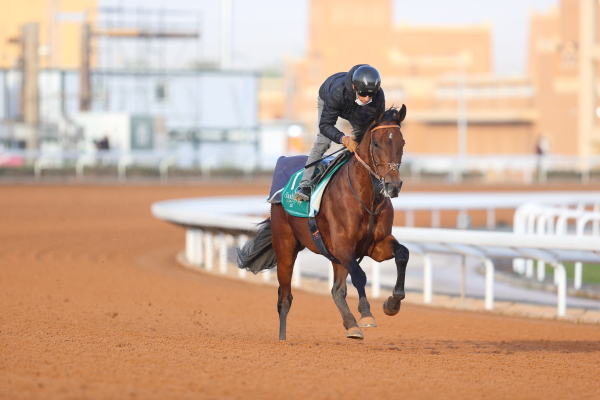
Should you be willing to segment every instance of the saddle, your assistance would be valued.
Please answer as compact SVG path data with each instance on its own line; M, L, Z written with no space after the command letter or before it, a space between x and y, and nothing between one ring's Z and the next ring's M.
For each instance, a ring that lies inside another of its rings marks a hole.
M313 192L319 183L324 180L327 175L331 172L336 170L342 165L349 160L352 154L348 151L344 151L336 156L330 156L324 159L319 163L314 175L309 184Z
M309 202L302 202L295 199L295 194L304 173L304 168L307 158L306 156L284 157L280 157L277 162L273 176L273 180L269 197L267 201L273 204L282 204L287 212L291 215L299 217L313 217L317 214L320 207L320 200L327 184L335 172L352 157L350 152L345 151L334 157L328 157L320 162L312 179L309 184L312 190L311 198Z

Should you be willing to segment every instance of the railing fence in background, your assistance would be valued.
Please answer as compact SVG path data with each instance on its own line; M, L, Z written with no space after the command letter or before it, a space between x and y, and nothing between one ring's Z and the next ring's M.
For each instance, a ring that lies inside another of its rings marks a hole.
M232 159L225 150L220 154L214 154L210 157L200 157L200 150L184 157L175 150L137 150L133 151L103 150L95 152L56 150L42 151L5 149L0 151L0 169L3 164L2 160L11 160L10 165L31 165L35 167L35 179L40 180L44 170L73 168L79 180L84 178L84 166L90 168L101 165L118 167L118 180L123 181L126 177L127 169L136 166L155 169L161 181L168 181L169 170L187 170L197 167L204 177L210 177L212 171L225 168L239 170L248 179L253 173L262 170L269 171L273 169L273 160L263 160L257 155ZM503 182L518 179L526 185L536 182L546 183L552 173L574 173L583 184L589 184L592 172L600 172L600 156L583 157L559 155L549 155L541 157L534 155L471 155L463 158L445 154L412 154L408 153L404 155L402 172L404 176L419 181L425 174L446 175L448 182L458 183L469 175L480 175L484 182Z
M574 203L564 203L560 206L544 205L536 203L527 203L518 207L514 215L513 228L515 233L522 234L544 236L553 235L562 236L569 235L579 237L588 236L597 237L600 243L600 198L591 203L578 202ZM534 259L517 258L513 260L513 268L515 272L530 278L534 276ZM574 289L581 289L582 283L583 263L577 260L574 265ZM536 279L541 282L545 280L546 262L542 259L538 259L536 264L537 270ZM574 230L568 230L568 220L575 220ZM555 285L561 279L560 275L564 272L561 268L559 274L554 276ZM586 232L586 227L591 221L592 225L590 230Z
M408 228L393 227L393 235L412 252L422 255L424 264L423 275L423 301L428 304L432 302L432 254L450 254L477 258L483 263L485 271L485 309L490 310L494 309L494 266L492 259L503 258L507 259L526 258L540 260L555 268L555 277L558 288L557 315L562 316L566 315L566 272L562 262L581 262L600 263L600 241L593 237L581 236L532 235L521 233L474 231L428 228ZM197 267L202 266L209 271L214 269L215 249L218 249L220 259L224 262L231 246L243 246L259 219L232 215L224 198L207 199L178 200L155 203L152 207L152 212L157 218L183 225L187 229L185 254L188 262ZM381 294L380 263L372 264L370 280L372 296L377 297ZM264 207L246 204L251 198L234 198L238 212L248 211L254 208L254 212L263 213ZM294 286L301 286L302 266L300 261L295 264L293 280ZM262 278L268 281L271 273L266 271ZM220 267L219 272L226 273L228 267ZM195 209L196 213L192 215L185 210ZM327 280L331 283L333 279L331 271ZM213 242L216 231L218 244ZM244 278L247 272L243 271L239 275ZM229 235L235 235L235 239L228 239ZM215 208L210 212L211 205Z

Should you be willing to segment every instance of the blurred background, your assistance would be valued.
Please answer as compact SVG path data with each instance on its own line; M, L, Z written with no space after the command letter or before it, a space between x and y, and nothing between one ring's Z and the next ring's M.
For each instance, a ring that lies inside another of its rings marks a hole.
M597 83L598 13L596 0L463 0L459 1L427 0L419 2L404 0L252 0L190 1L176 0L29 0L25 3L0 0L0 175L41 178L43 174L84 177L104 173L123 179L136 171L147 177L204 176L226 172L251 177L271 172L279 155L307 154L317 134L316 98L319 86L328 76L365 62L381 71L388 106L406 104L408 112L402 131L407 141L403 167L405 178L426 181L494 183L515 182L528 184L570 180L586 184L600 180L599 88ZM341 120L339 128L349 133L350 127Z

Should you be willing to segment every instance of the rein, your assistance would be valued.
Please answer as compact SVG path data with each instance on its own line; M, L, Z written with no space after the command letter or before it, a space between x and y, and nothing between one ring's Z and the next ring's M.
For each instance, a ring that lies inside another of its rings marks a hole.
M373 235L374 219L380 213L383 203L383 199L377 201L377 192L375 186L375 181L371 179L374 197L372 211L367 207L359 197L354 190L350 179L349 168L347 168L347 178L349 186L353 195L358 201L366 212L370 215L369 228L366 241L361 255L357 262L360 264L364 257L371 243ZM399 171L400 163L378 163L374 157L372 139L369 146L369 152L375 168L375 172L355 151L354 155L361 165L368 171L371 176L375 177L383 191L385 177L392 171ZM390 168L382 177L376 172L378 165L390 165ZM377 129L388 128L395 128L400 129L400 125L382 125L371 129L371 133Z

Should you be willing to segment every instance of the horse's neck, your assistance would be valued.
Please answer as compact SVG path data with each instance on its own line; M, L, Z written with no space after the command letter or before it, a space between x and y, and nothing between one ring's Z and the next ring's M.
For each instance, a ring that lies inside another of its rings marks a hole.
M370 203L375 197L371 175L365 167L356 157L351 157L353 158L348 164L348 169L347 173L353 189L356 195L360 197L361 201ZM364 162L367 162L368 157L366 159L359 155Z

